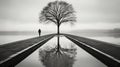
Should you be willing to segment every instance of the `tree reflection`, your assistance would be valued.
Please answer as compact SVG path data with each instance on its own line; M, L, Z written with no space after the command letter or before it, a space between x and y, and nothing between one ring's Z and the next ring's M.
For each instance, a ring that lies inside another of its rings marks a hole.
M57 52L57 48L52 48L48 46L44 49L40 49L39 54L40 59L44 66L47 67L72 67L73 64L75 60L76 50L75 46L74 48L73 46L72 44L70 48L64 48L60 47L62 48L58 51ZM56 47L58 47L57 45Z

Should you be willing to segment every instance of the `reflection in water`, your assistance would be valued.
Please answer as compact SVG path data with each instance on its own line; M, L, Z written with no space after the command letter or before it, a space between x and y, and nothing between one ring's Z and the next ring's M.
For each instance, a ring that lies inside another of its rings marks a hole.
M76 54L76 49L72 44L70 48L62 48L61 46L60 51L57 51L57 48L52 48L48 46L44 49L40 49L39 52L39 56L41 61L45 67L72 67L75 60L75 57L77 53Z
M72 42L66 38L64 37L60 37L60 51L57 52L57 37L55 37L53 38L45 44L38 49L25 59L16 66L17 67L108 67L102 63L91 55L82 49Z

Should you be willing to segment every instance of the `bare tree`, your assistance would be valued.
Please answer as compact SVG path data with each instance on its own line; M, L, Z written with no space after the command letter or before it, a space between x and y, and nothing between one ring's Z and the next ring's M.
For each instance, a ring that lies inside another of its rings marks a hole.
M56 24L57 26L58 41L58 47L59 45L59 35L60 31L59 33L60 28L59 30L61 24L64 23L68 22L71 23L75 22L76 20L76 16L75 18L74 12L75 12L71 4L68 3L63 1L56 1L48 3L48 5L47 6L43 8L42 12L40 13L40 17L39 18L41 23L48 23L52 22Z

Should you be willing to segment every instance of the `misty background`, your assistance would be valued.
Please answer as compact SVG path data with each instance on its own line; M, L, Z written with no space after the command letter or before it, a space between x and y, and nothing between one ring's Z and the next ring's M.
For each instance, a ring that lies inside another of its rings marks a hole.
M73 5L73 7L76 12L75 14L77 18L77 22L73 25L66 23L62 24L60 27L60 32L63 33L67 33L90 38L107 42L115 44L120 45L120 0L63 0ZM39 21L39 15L42 9L50 2L56 0L0 0L0 45L5 45L3 44L13 42L38 36L38 29L40 28L42 31L42 35L53 33L56 33L57 31L57 27L54 23L46 24L40 24ZM76 59L79 61L75 62L76 66L76 67L81 66L86 67L106 67L105 65L95 59L90 55L80 48L77 47L78 49L76 57ZM37 51L29 57L31 58L27 61L30 63L24 62L22 63L29 66L32 65L39 66L41 63L42 62L38 61L39 57L38 54L39 51ZM61 41L60 39L61 45L68 46L68 45L72 44L76 45L72 42L71 44L71 41L65 39L65 37L60 37ZM49 42L47 42L49 46L50 45L52 46L57 43L56 42L56 40L58 39L54 38ZM31 61L36 60L39 62L38 63L35 61L31 63ZM27 66L22 66L25 67ZM87 62L87 66L86 64ZM20 67L22 67L21 65Z
M92 34L97 34L103 35L106 33L111 35L110 33L112 32L112 35L115 35L116 31L118 36L120 36L119 34L120 30L120 0L75 0L63 0L73 5L73 7L76 12L77 21L74 25L66 24L62 24L60 28L61 32L72 33L72 34L91 35L96 36ZM28 34L33 34L37 35L37 30L40 28L42 30L42 34L49 33L56 33L57 28L55 24L51 23L52 24L40 24L39 21L39 14L42 9L50 2L55 0L19 0L0 0L0 33L1 35L10 34L8 35L17 34L25 34L30 35ZM87 34L87 33L91 33L91 34ZM114 32L115 32L114 34L113 33Z

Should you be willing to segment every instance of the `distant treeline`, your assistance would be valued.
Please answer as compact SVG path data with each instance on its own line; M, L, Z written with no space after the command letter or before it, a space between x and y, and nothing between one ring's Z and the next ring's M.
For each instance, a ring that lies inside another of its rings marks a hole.
M0 31L0 35L38 35L38 31ZM55 32L48 31L50 32L44 31L42 31L41 34L44 35L53 33Z
M35 33L35 31L0 31L0 35L34 35Z
M67 35L67 33L76 35L85 36L109 36L116 37L120 37L120 29L114 29L112 30L75 30L67 32L63 32L66 33ZM38 32L36 31L0 31L0 35L38 35ZM42 31L42 35L54 33L56 33L56 30L55 32L53 31ZM61 33L63 33L62 31Z
M120 29L115 29L111 30L75 30L68 33L73 34L81 36L109 36L116 37L120 37Z

